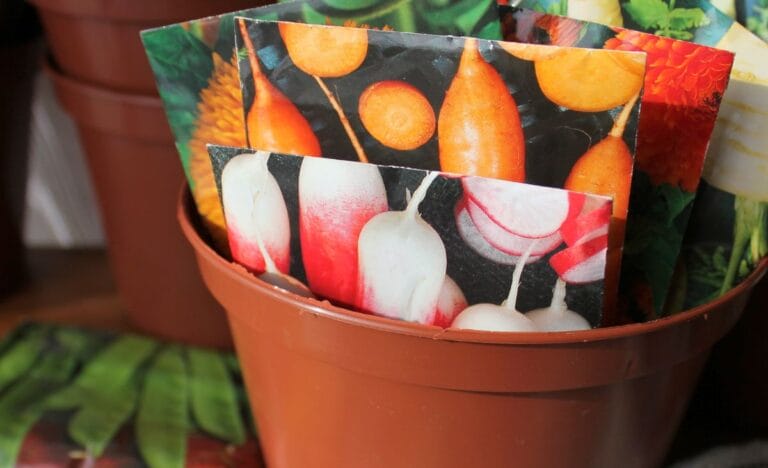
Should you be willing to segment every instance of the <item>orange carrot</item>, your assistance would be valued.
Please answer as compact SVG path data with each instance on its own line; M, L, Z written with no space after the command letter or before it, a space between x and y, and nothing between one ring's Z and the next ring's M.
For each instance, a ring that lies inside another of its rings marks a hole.
M441 170L448 172L497 178L522 182L525 178L525 142L516 102L507 89L504 81L498 72L484 60L479 51L476 39L467 37L457 72L447 92L438 116L438 139Z
M626 220L633 165L633 157L622 137L632 110L639 96L637 93L623 108L612 129L605 138L593 146L579 158L572 168L565 184L565 188L569 190L613 197L613 217Z
M371 135L377 140L384 145L397 150L411 150L423 145L431 138L435 130L435 117L434 112L428 100L417 88L405 82L393 80L377 82L371 85L361 94L358 107L361 121Z
M257 149L275 152L311 156L321 156L321 149L318 140L307 120L296 107L279 89L274 86L262 72L255 50L244 21L240 20L239 25L247 51L254 82L255 98L246 118L248 141L250 146Z
M366 58L368 46L367 33L366 29L333 27L285 22L279 22L279 28L281 36L291 58L295 65L307 74L327 78L340 77L348 74L357 69Z

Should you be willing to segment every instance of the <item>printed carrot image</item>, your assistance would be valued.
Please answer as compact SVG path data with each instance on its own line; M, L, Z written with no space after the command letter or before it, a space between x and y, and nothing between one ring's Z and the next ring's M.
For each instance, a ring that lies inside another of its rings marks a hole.
M517 181L525 181L525 143L516 102L509 92L501 76L480 54L477 40L468 38L465 43L458 69L447 91L438 119L438 134L441 169L448 172L477 175Z
M299 110L279 89L274 86L262 72L253 44L248 34L246 22L241 19L238 24L247 52L255 93L254 100L246 118L247 133L249 146L256 149L268 151L280 151L311 156L320 156L321 152L320 145L311 127Z

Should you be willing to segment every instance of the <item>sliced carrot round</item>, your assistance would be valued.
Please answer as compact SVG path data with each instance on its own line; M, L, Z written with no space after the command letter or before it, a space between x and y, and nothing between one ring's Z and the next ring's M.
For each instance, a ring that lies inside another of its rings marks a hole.
M536 75L540 88L547 98L558 105L581 112L599 112L608 110L624 104L639 92L643 84L644 74L643 58L640 54L628 56L626 52L598 51L583 49L573 49L564 54L559 54L556 59L537 60L535 64Z
M436 125L434 110L424 95L415 87L405 82L399 81L382 81L373 84L364 90L359 99L359 115L364 126L373 137L384 145L397 150L412 150L424 144L433 136Z
M290 56L295 65L306 73L315 76L329 78L344 76L356 70L365 59L368 47L367 31L365 29L302 24L298 23L280 22L279 27L280 33Z

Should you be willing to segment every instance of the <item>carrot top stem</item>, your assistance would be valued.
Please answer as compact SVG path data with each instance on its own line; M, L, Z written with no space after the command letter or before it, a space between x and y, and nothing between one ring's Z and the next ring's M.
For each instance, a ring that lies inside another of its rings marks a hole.
M434 171L429 173L425 176L416 190L411 197L406 208L406 219L412 219L416 217L418 213L418 208L426 196L428 190L432 183L438 177L438 172Z
M343 109L336 98L330 91L320 76L312 75L338 115L344 129L347 134L360 162L366 163L370 162L359 140L355 134L347 117Z
M244 20L240 19L239 21L238 19L239 27L248 55L249 63L253 74L261 74L261 68L257 58L255 48L247 30L247 26Z
M639 97L639 93L633 96L625 105L615 122L614 125L609 133L610 136L618 137L622 137L628 122L629 117L634 106Z

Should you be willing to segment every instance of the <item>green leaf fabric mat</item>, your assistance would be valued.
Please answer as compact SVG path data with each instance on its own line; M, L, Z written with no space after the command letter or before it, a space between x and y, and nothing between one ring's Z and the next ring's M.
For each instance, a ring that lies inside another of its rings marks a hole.
M65 326L29 323L21 326L0 340L0 468L39 463L62 465L81 459L87 465L102 462L115 466L183 467L195 461L211 466L262 466L237 362L233 354L163 342L137 335L91 331Z

